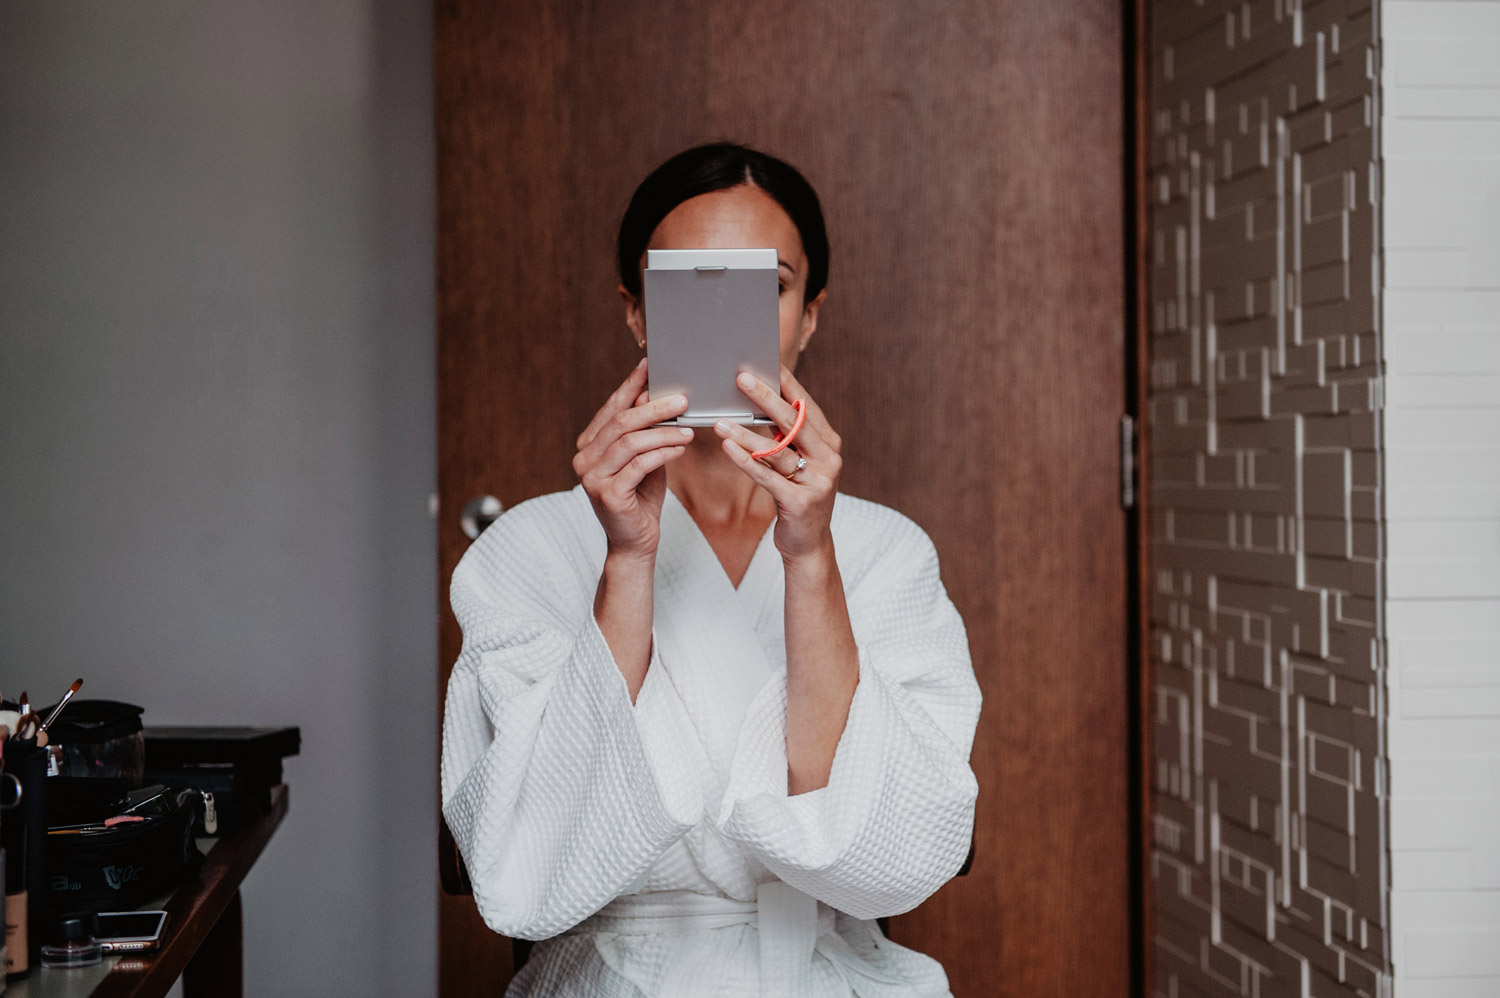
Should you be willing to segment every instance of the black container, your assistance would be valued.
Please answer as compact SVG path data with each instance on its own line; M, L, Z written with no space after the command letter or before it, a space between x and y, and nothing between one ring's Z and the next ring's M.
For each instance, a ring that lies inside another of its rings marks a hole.
M272 788L282 782L282 759L300 752L300 729L295 727L273 728L233 727L148 727L145 731L147 782L194 787L213 795L217 827L213 831L200 824L198 831L201 835L231 835L271 810Z
M44 913L48 894L45 855L47 823L47 752L32 742L8 741L4 751L4 772L20 781L21 797L15 808L6 812L0 827L0 837L6 856L7 919L13 921L24 919L28 934L24 951L8 952L8 976L19 977L38 966L44 926Z
M83 700L74 698L48 730L48 751L51 757L50 773L55 776L123 779L133 788L142 784L145 766L145 746L141 716L144 708L128 703L109 700ZM44 718L51 715L52 706L39 711Z
M171 891L197 874L203 859L194 839L194 828L202 809L202 796L195 789L155 787L134 791L121 809L145 819L100 830L62 832L56 824L47 838L46 849L50 888L47 904L51 912L128 910ZM88 818L92 829L103 821Z

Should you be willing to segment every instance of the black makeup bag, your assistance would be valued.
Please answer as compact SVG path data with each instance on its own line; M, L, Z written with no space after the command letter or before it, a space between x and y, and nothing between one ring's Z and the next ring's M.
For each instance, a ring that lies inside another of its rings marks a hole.
M201 792L185 787L168 788L158 785L130 792L114 800L79 803L52 812L46 843L46 867L49 880L48 907L51 912L128 910L165 895L197 875L204 858L195 845L194 827L204 807ZM110 818L119 823L105 825Z

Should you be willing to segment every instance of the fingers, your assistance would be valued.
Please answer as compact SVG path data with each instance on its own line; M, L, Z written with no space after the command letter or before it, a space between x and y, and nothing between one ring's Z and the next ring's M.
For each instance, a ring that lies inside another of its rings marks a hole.
M684 446L693 439L693 430L682 427L659 427L639 430L622 435L608 448L590 470L589 474L606 477L616 475L632 460L645 452L666 447Z
M686 452L684 444L648 450L635 456L616 474L610 479L606 491L613 492L618 499L625 499L635 492L645 477Z
M783 395L789 398L804 398L806 407L806 419L824 442L837 453L841 448L841 439L829 422L821 408L785 365L780 367L781 388Z
M769 441L767 437L756 432L749 427L732 423L726 420L718 420L714 427L716 433L723 439L733 440L748 453L753 454L765 448ZM765 462L784 476L792 472L798 460L798 453L790 447L768 457L756 460Z
M599 461L601 456L623 436L648 427L681 414L687 407L687 398L682 395L672 395L641 403L635 406L617 411L597 428L589 441L580 448L579 455L585 465L591 466Z
M769 386L748 372L743 372L736 379L737 387L768 416L774 420L782 431L789 429L796 419L796 413L790 402Z
M576 446L580 450L587 446L610 418L631 407L633 399L639 405L639 397L647 382L647 361L643 357L626 379L609 397L577 439Z
M837 448L831 445L823 434L833 432L820 412L816 423L811 416L815 407L810 397L793 380L791 388L784 388L780 394L751 375L741 374L736 383L745 394L776 422L783 433L788 432L795 423L797 416L796 410L784 395L796 392L796 396L804 399L808 414L796 439L796 446L811 458L823 458L837 453ZM789 373L783 365L783 384ZM752 384L746 384L747 377Z
M601 432L608 433L612 429L611 423L618 427L623 434L648 427L679 415L687 409L688 400L685 395L675 394L643 402L616 414Z
M722 444L723 450L733 463L757 484L766 490L776 502L779 508L785 508L794 501L799 490L798 486L759 460L752 458L749 451L735 440L725 438Z

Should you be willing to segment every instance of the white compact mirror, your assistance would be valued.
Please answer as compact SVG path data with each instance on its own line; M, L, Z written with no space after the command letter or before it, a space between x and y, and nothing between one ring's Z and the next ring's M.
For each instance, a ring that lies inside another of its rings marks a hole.
M769 425L773 423L735 384L736 376L746 370L773 387L779 385L778 257L775 248L648 250L643 286L649 361L649 394L652 399L680 393L690 400L686 413L667 422L685 426L707 426L722 418L740 424Z

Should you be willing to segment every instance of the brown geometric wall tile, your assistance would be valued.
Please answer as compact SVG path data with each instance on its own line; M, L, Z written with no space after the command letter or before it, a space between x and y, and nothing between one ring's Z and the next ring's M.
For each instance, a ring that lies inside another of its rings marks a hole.
M1388 994L1382 656L1377 627L1381 600L1379 493L1377 58L1372 5L1355 1L1158 2L1152 6L1150 345L1152 632L1153 637L1155 993L1163 996Z

